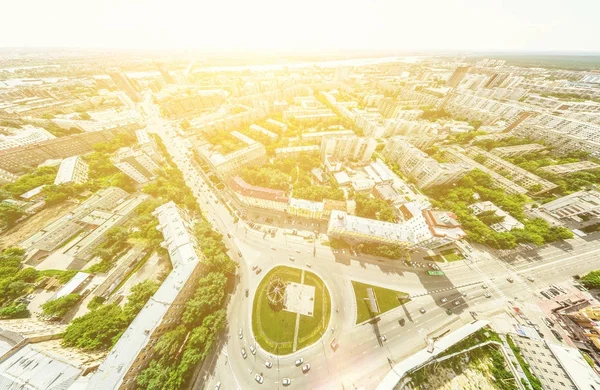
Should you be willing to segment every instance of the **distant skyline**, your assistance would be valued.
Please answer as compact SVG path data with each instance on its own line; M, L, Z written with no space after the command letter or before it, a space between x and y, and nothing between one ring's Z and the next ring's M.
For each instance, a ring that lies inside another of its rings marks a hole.
M307 0L300 2L265 0L244 1L238 0L203 1L163 0L106 0L102 1L76 0L22 0L3 3L3 17L0 26L0 47L36 47L142 49L197 49L215 51L337 51L361 50L522 52L600 52L600 25L597 21L600 10L600 0L575 0L568 2L556 0L425 0L421 1L385 0L364 1L350 0Z

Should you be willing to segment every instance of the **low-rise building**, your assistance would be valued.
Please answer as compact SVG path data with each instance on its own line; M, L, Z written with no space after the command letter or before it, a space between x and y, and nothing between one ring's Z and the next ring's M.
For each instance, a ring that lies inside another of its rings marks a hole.
M539 209L540 212L545 213L558 220L569 221L579 223L588 222L584 224L592 223L600 217L600 192L594 189L592 190L583 190L562 197L553 201L543 204Z
M94 194L75 209L47 225L18 245L29 252L38 250L47 252L51 252L63 245L68 239L73 237L84 229L89 223L83 222L85 218L94 212L109 213L117 205L121 204L129 194L120 188L116 187L109 187Z
M139 184L144 184L155 179L159 167L154 160L141 150L135 150L129 147L125 147L118 150L115 155L111 159L112 163L121 171Z
M20 129L16 130L14 134L10 135L0 134L0 150L4 150L38 143L56 138L56 137L46 130L42 128L36 127L29 125L25 125Z
M323 217L324 206L323 202L317 202L301 199L291 197L289 200L288 213L294 216L307 218L314 219L319 219Z
M522 145L518 145L501 147L494 148L489 152L500 157L512 157L521 156L527 154L543 150L547 147L539 144L526 144Z
M590 161L582 161L578 162L548 166L540 168L544 171L558 175L563 175L583 171L598 169L600 168L600 165Z
M289 200L284 191L280 190L250 185L239 176L235 176L229 181L230 187L244 205L278 211L284 211L287 209Z
M201 277L203 256L194 237L192 224L183 211L172 201L157 208L154 213L159 222L158 229L162 232L164 240L161 244L168 252L173 268L154 295L148 301L113 347L102 364L89 380L86 389L91 390L117 389L128 390L137 388L136 378L149 364L154 354L153 346L161 335L177 326L180 322L186 303L195 293L197 280Z
M285 132L287 129L287 125L283 123L273 119L270 118L265 121L272 126L273 126L278 129L282 132Z
M524 225L516 219L490 201L486 201L482 202L479 202L468 206L472 211L475 216L485 212L491 212L495 215L504 219L499 222L493 224L489 227L497 232L507 232L513 229L523 229Z
M206 142L198 146L197 149L200 154L209 164L216 173L223 178L228 178L237 173L242 169L246 167L263 165L266 161L266 150L264 145L236 131L232 131L230 134L247 145L246 146L225 155L216 150L210 143Z
M18 178L18 176L11 173L5 170L0 168L0 185L15 182Z
M520 352L528 364L533 374L538 378L545 389L568 390L576 389L579 390L586 390L600 388L600 378L596 372L591 368L577 349L560 345L553 344L543 339L511 334L511 338L520 350Z
M406 203L399 208L404 221L398 223L386 222L349 215L345 212L336 210L332 211L328 226L328 233L330 237L338 238L357 243L362 242L403 246L409 248L418 247L432 249L444 246L466 237L466 234L453 214L444 211L422 210L414 203Z
M252 130L260 133L267 136L272 139L277 139L278 137L278 135L277 134L270 131L261 126L254 124L253 124L249 126L250 130Z
M73 156L62 160L55 179L54 184L56 185L72 183L77 184L84 184L88 179L88 174L89 168L87 163L79 156Z

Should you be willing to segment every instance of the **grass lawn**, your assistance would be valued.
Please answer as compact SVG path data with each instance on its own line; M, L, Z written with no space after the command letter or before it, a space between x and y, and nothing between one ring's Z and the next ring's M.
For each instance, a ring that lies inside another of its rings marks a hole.
M432 256L428 256L423 258L423 260L430 262L445 262L443 257L439 255L436 255Z
M361 283L356 281L352 281L357 307L357 319L356 324L361 323L371 318L372 316L364 298L367 298L367 288L373 288L379 307L380 311L379 315L410 301L407 293L367 284Z
M257 342L262 348L269 352L281 355L292 353L296 318L296 313L289 312L284 310L274 311L269 304L266 295L266 287L273 276L278 276L282 279L291 282L300 283L302 270L283 266L274 268L266 274L258 286L253 303L252 329ZM315 342L320 338L323 331L327 329L329 321L331 307L330 296L322 280L313 273L306 271L304 283L315 286L314 317L301 316L299 329L297 349L300 349Z
M463 260L464 256L459 252L458 252L453 249L449 249L441 252L441 253L448 262L458 261L459 260Z

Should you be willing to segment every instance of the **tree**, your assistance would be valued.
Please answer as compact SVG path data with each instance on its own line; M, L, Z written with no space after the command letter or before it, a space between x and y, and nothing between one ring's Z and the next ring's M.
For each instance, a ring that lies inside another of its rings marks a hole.
M179 326L161 335L157 342L153 347L154 351L160 355L158 356L170 359L174 359L182 346L188 332L187 328L183 325L179 325Z
M126 319L132 321L139 312L144 306L150 297L157 291L159 286L157 282L149 279L137 284L132 287L123 310Z
M163 361L152 360L147 368L145 369L137 376L136 381L140 388L148 390L162 390L166 388L165 386L172 374L173 368L167 364L164 364Z
M581 283L586 287L592 289L596 289L600 288L600 270L594 270L596 271L592 271L580 278Z
M10 228L15 225L20 218L26 214L19 206L13 204L2 202L0 205L0 227Z
M65 316L68 311L72 308L77 305L81 298L79 294L70 294L59 298L46 302L41 306L43 315L51 318L56 317L61 318Z
M65 331L62 341L62 345L69 347L75 347L89 351L95 351L106 350L112 347L126 328L129 322L125 318L121 309L117 304L109 304L107 305L102 305L95 310L93 310L80 317L74 319L69 325Z
M223 304L225 296L225 287L227 280L224 274L217 272L212 272L199 280L197 289L193 298L186 303L186 307L183 316L183 322L187 324L192 324L196 323L209 313L215 310Z

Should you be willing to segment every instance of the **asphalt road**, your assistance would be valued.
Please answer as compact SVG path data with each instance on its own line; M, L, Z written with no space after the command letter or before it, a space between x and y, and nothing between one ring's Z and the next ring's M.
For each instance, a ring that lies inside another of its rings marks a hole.
M291 388L373 388L390 368L390 364L396 363L426 346L426 338L443 333L446 329L455 329L472 320L470 312L476 312L480 319L523 301L527 310L535 310L530 303L543 298L537 292L546 286L564 281L570 276L600 267L600 244L576 240L570 245L555 246L515 257L508 262L499 260L488 253L475 248L468 260L442 265L446 277L427 276L424 268L408 268L397 262L362 256L358 258L333 252L319 242L311 243L297 237L284 235L280 229L275 238L250 228L241 220L235 223L227 208L218 199L191 162L185 141L180 139L157 114L152 114L151 130L160 135L197 199L208 220L222 233L231 255L240 265L240 283L231 299L228 309L229 325L226 344L205 366L211 370L201 372L194 388L213 389L216 382L221 382L221 389L279 388L283 377L292 378ZM251 329L251 300L256 287L264 274L278 264L308 269L318 274L329 288L333 307L329 330L318 343L292 355L276 357L258 348L256 355L250 353L249 346L254 344ZM355 305L350 280L356 280L404 291L414 296L411 302L382 315L376 324L355 325ZM306 375L293 363L300 356L312 366ZM258 372L265 378L262 386L253 379ZM335 352L329 345L334 337L340 345ZM263 270L258 276L251 269L255 264ZM249 354L244 360L240 352L243 346ZM265 360L273 363L273 368L264 367ZM387 341L380 343L379 335L386 335ZM452 307L453 315L446 314L447 307ZM440 302L443 296L449 300L445 305ZM250 291L248 299L243 292L246 288ZM239 328L243 333L243 339L238 338ZM536 279L532 282L526 279L531 276ZM452 303L459 300L458 308ZM295 261L290 261L289 256L294 256ZM425 308L424 315L418 311ZM483 296L488 291L490 298Z

